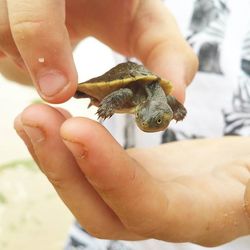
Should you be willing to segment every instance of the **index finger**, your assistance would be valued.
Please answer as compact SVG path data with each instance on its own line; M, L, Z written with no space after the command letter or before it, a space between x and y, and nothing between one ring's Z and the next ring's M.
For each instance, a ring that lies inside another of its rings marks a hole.
M30 73L34 83L41 97L50 102L55 103L63 102L71 97L76 90L77 76L72 54L72 50L67 30L65 24L65 1L59 0L42 0L38 1L28 0L19 1L11 0L7 0L11 32L17 47Z
M148 237L147 233L155 231L162 222L162 212L168 206L168 202L166 196L148 173L130 157L105 129L99 124L88 119L80 118L73 118L65 121L61 128L61 135L66 145L75 157L78 164L87 179L102 198L115 213L126 227L128 231L135 233L138 235Z

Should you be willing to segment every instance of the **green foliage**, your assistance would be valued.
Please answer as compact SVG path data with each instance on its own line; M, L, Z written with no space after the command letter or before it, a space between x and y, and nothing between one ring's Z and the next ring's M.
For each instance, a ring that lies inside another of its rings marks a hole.
M0 173L5 170L7 169L11 169L21 167L27 168L31 170L36 170L37 168L35 162L31 159L20 159L16 160L0 165Z

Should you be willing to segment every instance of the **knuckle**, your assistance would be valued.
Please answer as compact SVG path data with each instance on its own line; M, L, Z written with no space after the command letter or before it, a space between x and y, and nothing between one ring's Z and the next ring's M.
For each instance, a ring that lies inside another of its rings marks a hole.
M62 190L64 187L65 180L56 173L52 171L46 171L46 173L45 173L47 177L50 182L54 187L57 190Z

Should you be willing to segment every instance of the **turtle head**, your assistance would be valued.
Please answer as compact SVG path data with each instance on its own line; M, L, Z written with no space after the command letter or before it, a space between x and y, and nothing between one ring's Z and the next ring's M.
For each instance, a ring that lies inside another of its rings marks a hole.
M163 105L161 103L154 101L147 101L141 104L140 104L136 107L135 114L135 118L137 125L142 131L147 132L153 132L162 131L166 129L173 118L173 112L169 105L167 103Z

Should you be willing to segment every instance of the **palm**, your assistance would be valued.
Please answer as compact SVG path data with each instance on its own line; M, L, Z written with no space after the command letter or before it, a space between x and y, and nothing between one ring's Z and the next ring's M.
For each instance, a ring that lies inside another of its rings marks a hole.
M189 241L195 233L196 242L201 244L210 245L226 242L229 238L233 238L238 229L238 225L244 225L241 233L246 235L249 231L249 220L246 215L243 204L246 185L249 178L250 170L249 166L250 160L248 150L250 139L246 137L243 142L241 138L232 137L213 140L201 140L187 141L172 143L157 147L150 150L130 150L129 154L134 158L147 170L164 193L168 202L168 211L167 216L163 213L162 220L165 220L166 230L165 236L167 240L176 241L182 240Z

